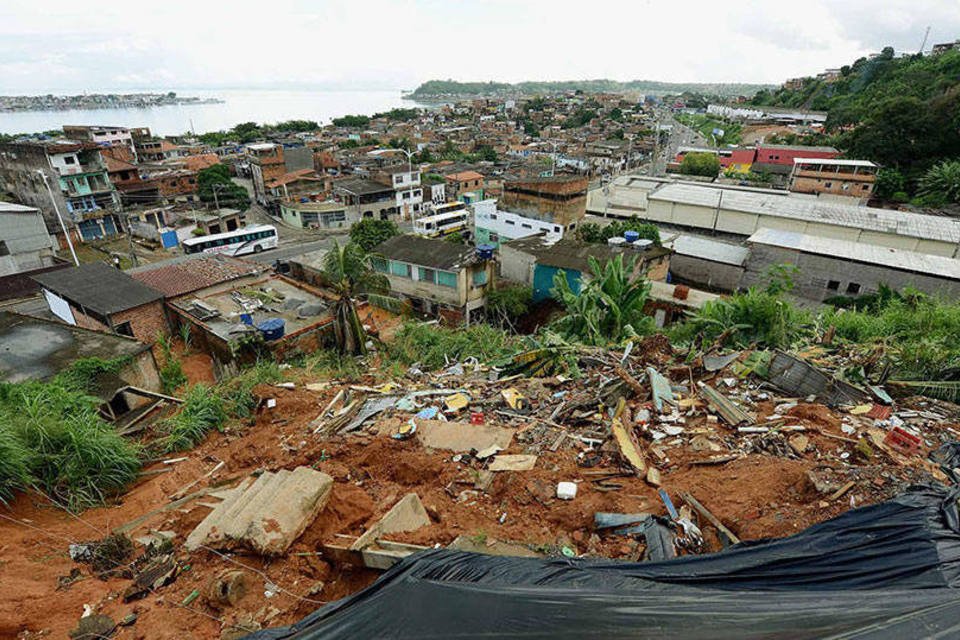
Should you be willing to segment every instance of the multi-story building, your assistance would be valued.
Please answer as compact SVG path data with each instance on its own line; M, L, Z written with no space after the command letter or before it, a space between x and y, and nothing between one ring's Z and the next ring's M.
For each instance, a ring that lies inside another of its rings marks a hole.
M421 213L423 202L423 190L421 184L421 171L405 166L395 166L380 169L374 172L371 177L375 181L394 188L396 208L400 218L406 220L412 219Z
M254 199L262 205L266 205L268 201L266 184L272 182L286 174L286 167L283 146L275 143L258 143L245 146L254 190Z
M53 242L47 230L41 213L37 208L8 203L0 202L0 278L13 274L36 270L53 265Z
M573 230L586 213L586 197L589 180L587 176L561 174L548 177L512 178L504 180L502 203L506 209L534 219L562 226L567 231Z
M394 188L369 179L361 178L349 178L334 182L333 190L335 199L345 205L346 215L351 222L362 218L393 219L397 216L396 195Z
M477 245L488 244L498 247L501 242L543 233L548 241L557 241L563 236L564 229L562 225L527 217L508 211L498 209L496 199L486 199L469 205L473 212L474 226L474 240Z
M439 317L449 324L469 323L477 319L486 304L486 296L494 276L494 262L490 259L484 259L476 249L467 245L413 235L400 235L383 242L374 249L373 267L388 278L392 294L410 302L414 311Z
M449 199L462 199L465 193L473 193L476 200L483 199L484 193L484 176L478 172L468 170L449 174L445 176L446 186L446 194Z
M872 195L878 169L877 165L870 161L862 160L795 158L790 181L790 190L797 193L804 193L850 200L862 203L867 202Z
M87 140L103 147L123 147L131 153L129 160L136 160L136 150L132 134L129 128L113 126L67 125L63 125L64 134L68 139Z
M119 200L108 177L107 168L95 143L68 140L13 142L0 145L0 191L7 191L15 195L22 203L39 208L43 213L47 228L52 234L63 235L57 216L57 206L63 218L65 226L76 229L75 235L84 241L111 236L118 233L119 225L115 214Z

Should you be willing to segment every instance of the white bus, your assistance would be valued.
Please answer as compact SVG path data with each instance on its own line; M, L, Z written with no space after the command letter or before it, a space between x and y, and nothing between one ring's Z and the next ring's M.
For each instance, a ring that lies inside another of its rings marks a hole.
M252 225L229 232L191 238L183 240L182 244L185 254L206 253L222 253L233 256L251 253L259 253L264 250L276 248L278 244L277 229L271 225Z
M414 221L413 229L416 234L427 237L440 237L467 230L469 219L469 213L462 202L446 203L435 207L435 212L431 215L422 217Z

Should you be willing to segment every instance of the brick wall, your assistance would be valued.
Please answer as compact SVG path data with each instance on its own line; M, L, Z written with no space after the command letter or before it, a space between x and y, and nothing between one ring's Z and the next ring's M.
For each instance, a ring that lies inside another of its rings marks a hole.
M170 328L165 315L162 301L160 300L115 314L110 318L114 326L129 321L135 338L147 344L154 344L158 334L170 335Z

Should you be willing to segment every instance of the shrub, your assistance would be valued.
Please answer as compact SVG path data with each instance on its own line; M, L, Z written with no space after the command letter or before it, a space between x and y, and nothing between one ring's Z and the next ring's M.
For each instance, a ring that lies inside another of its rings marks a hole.
M464 328L450 328L421 323L408 322L401 327L388 347L388 355L406 366L418 362L424 370L431 370L439 368L450 362L461 361L470 357L475 357L482 361L489 361L514 353L518 342L503 331L486 324L479 324Z
M190 389L179 412L164 422L162 426L167 433L162 442L162 447L165 452L177 451L191 447L200 442L211 429L222 429L227 417L223 399L211 388L205 385L198 384Z

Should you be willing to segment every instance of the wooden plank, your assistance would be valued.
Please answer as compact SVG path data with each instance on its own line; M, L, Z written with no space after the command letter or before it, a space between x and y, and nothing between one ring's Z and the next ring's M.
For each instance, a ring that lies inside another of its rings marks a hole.
M688 492L681 492L681 496L684 501L691 506L703 517L719 530L719 532L728 539L731 544L738 544L741 540L731 531L702 504Z

